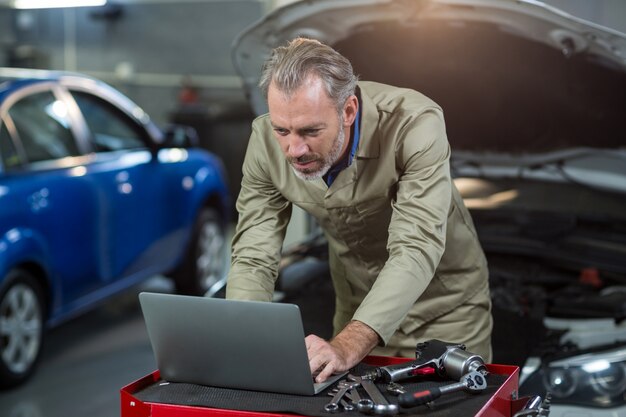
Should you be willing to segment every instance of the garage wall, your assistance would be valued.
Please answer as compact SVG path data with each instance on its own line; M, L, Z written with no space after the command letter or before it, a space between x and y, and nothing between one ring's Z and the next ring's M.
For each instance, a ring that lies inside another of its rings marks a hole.
M248 0L200 1L140 1L125 1L99 8L95 7L40 10L22 10L0 9L0 38L2 49L0 56L3 65L68 70L88 73L111 83L140 104L160 125L168 121L174 109L183 79L200 89L200 99L205 103L220 107L220 102L231 108L234 103L245 101L240 89L240 82L232 66L230 55L230 45L237 34L265 13L265 2Z
M6 52L9 45L13 45L15 42L12 29L12 22L10 14L4 12L0 8L0 63L6 63Z
M190 81L201 90L201 101L220 113L224 107L230 111L244 101L240 88L240 82L232 66L229 47L236 35L271 9L289 3L294 0L111 0L112 5L101 8L81 8L16 11L5 7L0 9L0 65L21 66L71 70L89 73L114 85L140 104L160 125L170 120L183 79ZM580 17L626 32L626 3L622 0L546 0L547 3Z

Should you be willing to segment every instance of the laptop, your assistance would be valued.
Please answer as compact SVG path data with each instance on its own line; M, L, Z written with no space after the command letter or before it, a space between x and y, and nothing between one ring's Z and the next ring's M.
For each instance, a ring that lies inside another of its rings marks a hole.
M344 374L334 375L323 383L315 383L310 371L304 338L304 334L299 307L293 304L234 300L145 292L140 292L139 299L147 330L161 378L168 381L190 383L218 387L303 395L315 395L340 378Z

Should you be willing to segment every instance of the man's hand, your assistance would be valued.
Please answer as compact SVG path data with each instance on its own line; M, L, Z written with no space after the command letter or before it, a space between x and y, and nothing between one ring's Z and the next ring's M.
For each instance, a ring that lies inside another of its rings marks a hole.
M318 383L324 381L334 373L346 371L356 365L377 345L379 338L377 333L367 325L359 321L351 321L342 331L329 342L315 335L310 335L305 338L306 345L311 371L313 375L318 373L315 379Z

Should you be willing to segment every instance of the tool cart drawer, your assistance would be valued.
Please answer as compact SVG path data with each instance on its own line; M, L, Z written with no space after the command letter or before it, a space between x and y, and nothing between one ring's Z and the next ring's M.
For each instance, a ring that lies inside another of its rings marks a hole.
M313 397L267 393L209 387L192 384L171 383L161 380L158 370L121 388L121 417L206 417L210 416L247 417L259 416L263 417L328 416L323 407L331 397L321 394ZM493 417L497 416L510 417L516 412L515 407L519 407L519 401L512 401L517 397L519 368L515 366L489 364L489 388L483 392L475 394L460 392L441 397L428 406L421 406L408 409L400 409L400 416L419 415L461 417L470 416ZM368 356L360 366L372 367L389 365L409 361L410 359L373 356ZM365 415L355 411L344 411L336 414L342 417ZM440 381L441 386L455 381Z

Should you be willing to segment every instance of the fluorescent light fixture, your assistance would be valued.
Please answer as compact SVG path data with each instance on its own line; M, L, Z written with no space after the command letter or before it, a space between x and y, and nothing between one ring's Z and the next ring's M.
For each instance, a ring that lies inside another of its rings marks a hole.
M102 6L106 4L106 0L13 0L11 4L15 9L28 9L51 8L77 7L94 6Z

